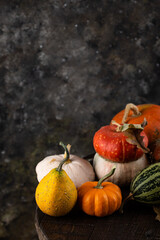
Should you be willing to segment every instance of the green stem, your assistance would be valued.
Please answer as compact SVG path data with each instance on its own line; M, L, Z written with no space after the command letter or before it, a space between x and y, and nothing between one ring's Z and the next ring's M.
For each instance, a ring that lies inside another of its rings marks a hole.
M117 166L114 166L111 171L99 180L96 187L95 188L99 189L103 188L101 185L104 180L105 180L114 174L116 167Z
M62 160L57 168L57 172L58 170L60 172L62 169L63 164L69 159L69 152L66 145L63 144L63 142L60 142L59 145L61 145L64 149L66 153L66 156L63 161Z

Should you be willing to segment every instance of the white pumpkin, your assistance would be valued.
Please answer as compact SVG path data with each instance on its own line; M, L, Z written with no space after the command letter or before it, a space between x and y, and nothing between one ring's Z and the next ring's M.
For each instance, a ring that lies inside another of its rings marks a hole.
M102 158L97 152L94 156L93 162L93 166L94 168L98 179L102 178L105 175L109 172L110 172L114 165L115 167L116 165L116 169L113 175L106 180L106 181L110 181L120 186L127 185L129 185L132 179L142 170L149 165L145 154L143 154L141 158L137 159L137 160L126 163L123 163L115 162Z
M63 165L62 169L65 170L68 175L74 183L76 187L77 188L81 186L84 183L88 181L93 181L95 178L95 173L91 164L86 160L79 157L75 155L71 155L70 153L69 158ZM61 155L55 155L49 156L45 158L37 164L36 168L37 178L39 182L40 182L42 178L48 174L51 170L58 167L61 161L62 162L63 161L65 156L64 154L59 154ZM70 148L69 144L66 148Z

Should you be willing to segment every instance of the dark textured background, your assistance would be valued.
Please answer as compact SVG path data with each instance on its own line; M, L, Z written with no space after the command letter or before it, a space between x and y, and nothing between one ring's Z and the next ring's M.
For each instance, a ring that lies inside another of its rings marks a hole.
M109 123L113 116L129 102L137 104L150 103L160 104L159 92L160 88L159 78L160 72L160 0L155 1L143 0L118 1L114 0L69 0L63 1L57 0L37 1L33 0L15 1L0 0L0 128L1 132L0 143L1 156L0 167L0 187L1 191L0 202L0 238L12 240L26 240L37 239L34 226L34 212L35 208L34 193L37 182L34 168L39 161L46 156L56 153L61 153L62 149L58 146L59 140L72 145L72 153L82 156L93 152L92 140L94 133L101 126Z

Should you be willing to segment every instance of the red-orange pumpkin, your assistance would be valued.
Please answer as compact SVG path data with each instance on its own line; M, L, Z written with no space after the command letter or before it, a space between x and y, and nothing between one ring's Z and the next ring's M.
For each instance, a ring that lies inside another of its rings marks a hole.
M127 138L123 132L119 131L117 131L117 126L113 124L114 125L107 125L100 128L95 134L93 140L93 145L96 152L102 157L109 160L116 162L122 162L120 163L134 161L138 159L142 156L144 152L139 148L135 145L131 144L127 142ZM144 131L142 131L140 135L143 137L143 142L146 148L148 145L148 139Z
M159 105L151 104L145 104L139 105L137 106L131 103L130 103L128 104L127 104L125 109L121 111L113 117L112 121L113 120L120 124L125 122L126 123L139 124L143 122L144 118L146 118L147 122L147 126L145 126L144 131L146 134L148 138L149 142L149 148L154 143L156 139L160 138L160 107Z
M116 185L111 182L103 182L105 179L113 174L115 170L115 168L113 168L110 173L105 176L102 178L97 182L96 181L92 182L87 182L82 185L78 190L78 200L80 208L87 214L93 216L101 217L105 216L110 215L114 212L120 208L122 201L122 194L120 188Z

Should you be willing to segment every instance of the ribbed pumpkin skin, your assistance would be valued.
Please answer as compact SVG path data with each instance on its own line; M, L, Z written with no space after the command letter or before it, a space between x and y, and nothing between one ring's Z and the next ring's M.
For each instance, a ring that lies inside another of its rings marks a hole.
M148 204L160 204L160 163L157 163L153 164L141 171L133 180L130 186L130 191L133 195L133 197L136 201Z
M82 185L78 190L78 199L80 207L86 214L93 216L101 217L106 216L111 214L120 208L122 200L122 196L120 188L116 185L110 182L105 182L101 183L102 189L98 189L94 187L96 187L98 182L94 181L96 182L87 182Z
M127 162L134 161L138 159L143 155L143 151L135 145L128 143L126 139L127 139L123 132L118 132L116 131L117 127L116 125L108 125L101 127L95 134L93 138L93 145L96 152L102 157L106 159L108 159L115 162ZM144 137L143 140L144 144L147 148L148 144L148 139L144 131L142 131L140 135Z
M92 165L87 161L75 155L70 154L69 160L64 163L63 168L68 175L71 179L77 188L81 186L84 183L88 181L93 181L95 178L95 174ZM58 154L60 155L53 155L45 157L44 159L37 164L36 168L37 178L39 182L41 181L43 177L47 175L52 169L57 168L60 163L64 158L64 155L62 154Z
M108 178L107 177L107 181L111 182L119 186L125 186L130 185L131 182L134 177L143 169L149 165L147 158L145 154L141 155L143 156L137 160L129 162L130 163L116 163L114 162L103 158L96 153L93 159L93 166L95 170L97 178L100 179L106 174L114 167L112 166L116 166L116 170L114 174Z
M153 143L156 139L160 138L160 107L159 105L151 104L144 104L140 105L137 105L138 108L142 115L133 117L133 113L131 110L130 112L127 119L126 123L141 124L143 121L145 117L147 121L147 126L145 126L144 130L147 136L149 141L149 145ZM114 116L112 120L113 120L120 124L122 123L122 119L124 114L124 110L123 110Z

